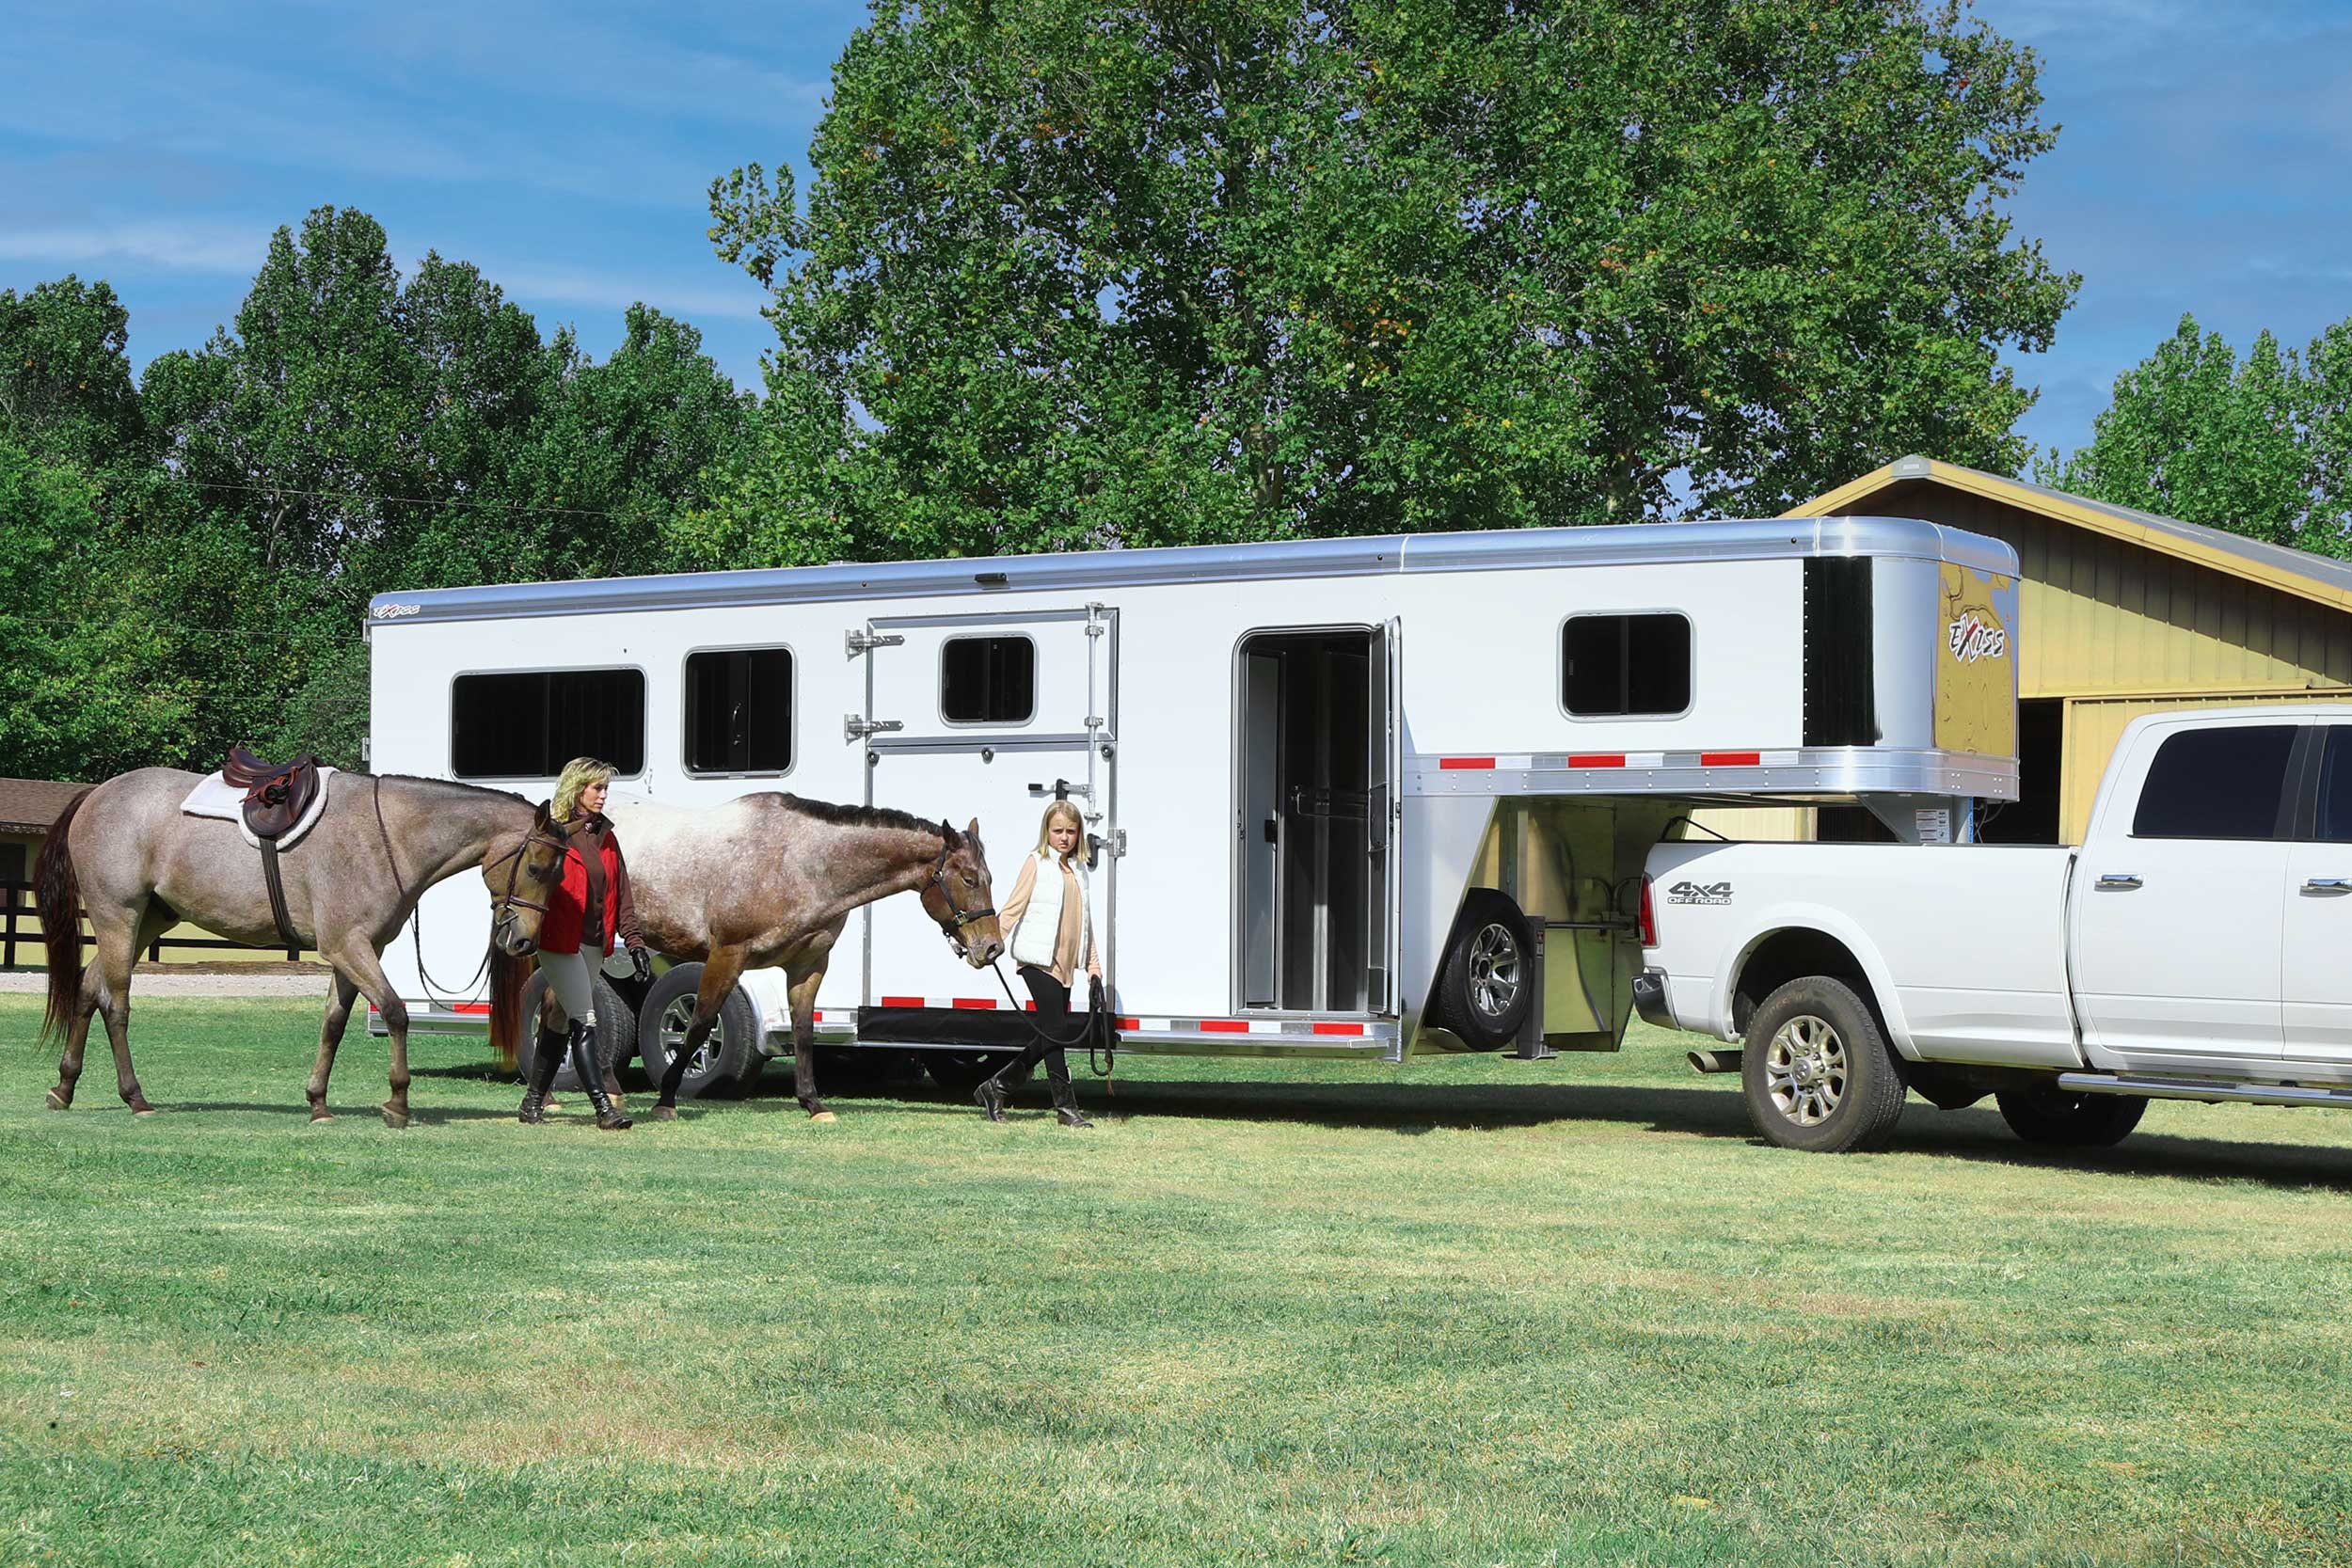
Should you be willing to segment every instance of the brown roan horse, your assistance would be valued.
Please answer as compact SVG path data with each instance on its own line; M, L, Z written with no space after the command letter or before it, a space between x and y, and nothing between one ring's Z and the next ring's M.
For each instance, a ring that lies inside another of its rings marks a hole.
M662 1080L654 1119L671 1119L687 1063L707 1041L728 994L746 967L782 967L787 973L794 1043L797 1099L814 1119L834 1119L817 1094L812 1013L831 953L854 909L897 893L917 892L927 912L969 965L985 969L1004 951L977 818L962 832L892 809L837 805L766 791L706 810L684 809L616 797L606 806L628 859L638 918L645 940L657 952L704 962L691 1022Z
M511 794L437 781L346 773L334 777L320 818L279 860L292 928L336 974L307 1091L313 1121L330 1119L325 1101L335 1055L356 1000L363 994L384 1019L389 1037L389 1098L381 1108L389 1127L409 1122L405 1006L385 978L378 956L409 917L425 888L470 867L479 867L495 901L492 943L493 1027L511 1038L544 904L567 842L541 807ZM151 1113L133 1069L127 1032L131 981L136 954L183 919L231 940L267 948L278 942L260 859L232 821L183 815L180 805L202 776L176 769L144 768L119 775L74 798L53 828L36 864L37 898L47 951L48 1007L41 1036L64 1035L59 1081L48 1096L52 1109L66 1110L72 1103L92 1013L103 1013L122 1100L138 1115ZM86 908L97 941L94 963L83 961L76 902Z

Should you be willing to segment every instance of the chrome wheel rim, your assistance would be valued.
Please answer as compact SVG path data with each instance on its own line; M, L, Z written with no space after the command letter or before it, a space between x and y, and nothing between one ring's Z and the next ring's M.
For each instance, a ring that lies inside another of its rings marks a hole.
M1848 1085L1849 1063L1842 1038L1829 1022L1815 1015L1801 1015L1789 1020L1773 1035L1766 1049L1764 1064L1767 1091L1772 1103L1786 1118L1802 1127L1817 1126L1836 1112Z
M1521 953L1513 931L1496 922L1481 928L1472 938L1468 959L1469 990L1473 1006L1486 1019L1499 1019L1506 1015L1515 1003L1523 983Z
M675 999L665 1007L660 1017L660 1033L665 1055L674 1060L681 1049L692 1020L696 999L691 992ZM700 1047L687 1058L687 1075L698 1077L711 1070L721 1045L723 1025L723 1021L714 1021L714 1025Z

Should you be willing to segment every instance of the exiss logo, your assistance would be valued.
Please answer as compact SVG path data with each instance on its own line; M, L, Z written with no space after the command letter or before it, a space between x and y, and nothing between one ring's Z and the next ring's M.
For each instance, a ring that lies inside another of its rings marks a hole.
M1670 904L1688 905L1724 906L1732 902L1732 883L1725 881L1710 884L1699 884L1686 879L1671 885L1667 890L1667 900Z
M2006 656L2008 633L1984 607L1969 607L1963 610L1947 629L1947 648L1957 662L1967 664L1982 659L1996 659Z

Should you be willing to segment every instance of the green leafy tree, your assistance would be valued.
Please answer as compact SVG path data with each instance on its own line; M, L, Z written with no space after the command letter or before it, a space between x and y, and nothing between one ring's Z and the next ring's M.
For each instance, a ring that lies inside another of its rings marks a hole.
M2036 461L2035 478L2074 493L2333 556L2352 554L2346 530L2352 448L2352 323L2337 324L2298 356L2264 331L2242 361L2219 334L2205 332L2185 314L2171 338L2115 382L2109 406L2097 417L2091 442L2062 460L2055 451Z
M1997 204L2054 134L2040 124L2035 58L1947 5L1713 0L1667 11L1630 0L1568 6L1289 4L1279 0L956 0L879 7L836 64L805 210L755 165L712 185L718 252L771 285L777 333L757 461L728 473L720 502L685 521L694 546L788 560L818 547L883 555L1635 518L1666 510L1678 473L1703 509L1769 512L1910 449L2013 471L2027 453L2011 426L2033 398L1996 361L2003 347L2042 348L2076 284L2013 235ZM787 522L753 515L783 499Z
M128 313L105 281L85 284L73 275L39 285L23 294L0 289L0 430L31 451L91 471L144 457L144 424L127 357Z

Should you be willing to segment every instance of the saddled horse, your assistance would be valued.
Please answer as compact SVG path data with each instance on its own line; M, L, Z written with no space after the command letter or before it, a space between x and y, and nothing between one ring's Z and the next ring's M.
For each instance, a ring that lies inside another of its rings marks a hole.
M646 942L659 952L704 963L691 1022L660 1083L654 1119L672 1119L687 1064L705 1044L728 995L746 967L782 967L787 972L794 1043L796 1097L813 1118L834 1119L817 1093L813 1035L815 1001L834 944L854 910L893 894L913 892L961 957L976 969L990 966L1005 950L977 818L962 832L887 808L839 805L765 791L707 809L683 809L614 796L606 808L628 857L637 915Z
M342 773L334 778L326 803L298 846L278 853L290 932L331 965L336 974L307 1092L313 1121L330 1119L325 1101L335 1055L356 1000L364 994L385 1021L390 1037L389 1098L380 1109L389 1127L409 1122L405 1007L382 973L379 955L409 917L425 888L476 866L494 898L491 969L493 1028L511 1037L547 895L567 844L543 806L502 792L432 780ZM281 941L260 856L231 821L184 815L181 804L204 776L176 769L144 768L119 775L72 799L52 830L36 864L37 899L47 950L48 1006L41 1037L64 1035L59 1081L48 1097L54 1110L72 1106L93 1011L104 1015L122 1100L138 1115L152 1113L133 1069L127 1033L131 979L137 954L182 919L233 941L272 947ZM84 964L76 904L86 907L97 941L94 963Z

